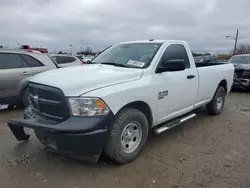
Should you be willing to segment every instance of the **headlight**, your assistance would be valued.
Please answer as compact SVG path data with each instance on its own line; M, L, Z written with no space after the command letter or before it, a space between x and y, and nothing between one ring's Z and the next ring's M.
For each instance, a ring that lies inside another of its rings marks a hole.
M101 99L97 98L89 98L81 97L78 97L74 98L70 98L68 99L69 101L72 113L75 116L90 116L107 115L110 110L108 107Z

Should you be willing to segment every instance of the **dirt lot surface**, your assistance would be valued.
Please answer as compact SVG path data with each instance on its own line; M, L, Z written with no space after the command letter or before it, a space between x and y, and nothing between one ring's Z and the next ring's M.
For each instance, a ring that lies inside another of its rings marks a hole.
M189 187L239 188L250 187L250 120L250 93L235 92L228 94L224 112L219 116L208 116L202 109L198 113L198 117L167 132L158 136L151 135L146 147L138 158L133 162L127 165L118 166L103 157L97 164L91 164L70 159L57 155L49 153L38 141L33 134L29 142L18 143L12 135L6 125L7 120L21 116L22 110L6 110L0 111L0 187L3 188L13 187L18 188L80 188L95 187L112 188L127 187L125 188L144 187L157 187L172 188Z

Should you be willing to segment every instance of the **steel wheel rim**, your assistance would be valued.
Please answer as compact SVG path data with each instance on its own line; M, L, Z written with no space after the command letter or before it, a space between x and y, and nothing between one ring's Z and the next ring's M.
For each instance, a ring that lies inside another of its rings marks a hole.
M221 93L219 93L216 101L218 103L216 103L218 111L219 110L220 110L223 104L223 97Z
M127 153L131 153L135 151L139 145L141 141L142 137L142 127L140 123L138 122L130 122L130 123L126 125L122 132L120 140L121 147L123 151L123 152Z

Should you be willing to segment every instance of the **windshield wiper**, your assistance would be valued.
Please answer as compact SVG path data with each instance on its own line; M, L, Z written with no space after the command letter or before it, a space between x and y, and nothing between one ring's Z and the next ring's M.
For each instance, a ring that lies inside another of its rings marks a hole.
M123 64L116 63L112 62L101 62L101 64L110 65L116 66L119 67L123 67L130 68L130 67Z

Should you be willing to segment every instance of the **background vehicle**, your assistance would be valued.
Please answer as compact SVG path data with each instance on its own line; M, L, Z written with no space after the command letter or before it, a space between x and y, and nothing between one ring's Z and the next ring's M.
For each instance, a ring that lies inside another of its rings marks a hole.
M94 58L94 56L92 55L86 55L88 56L82 55L77 55L78 58L85 64L86 64Z
M216 62L216 56L210 55L206 55L202 56L198 56L194 57L195 64L196 63L205 63L212 62Z
M51 149L68 156L96 161L102 152L115 162L123 164L133 161L141 151L147 140L149 130L153 130L158 135L171 128L196 116L193 110L206 104L208 113L216 116L222 112L225 101L225 96L230 90L233 80L234 68L232 64L218 63L195 63L191 51L185 41L170 41L150 40L148 41L135 41L113 45L94 58L89 66L73 67L56 71L50 71L34 76L31 80L30 100L32 105L26 109L25 117L30 119L11 120L7 123L18 140L28 140L30 135L26 135L22 128L26 127L33 128L39 140ZM38 122L41 117L43 123ZM42 110L39 105L43 106Z
M38 47L33 48L28 45L21 45L20 49L23 49L28 51L32 51L33 50L38 51L42 53L48 53L48 49L46 48L36 48Z
M250 54L245 54L243 55L236 55L231 58L228 62L233 64L235 68L235 72L234 77L233 87L240 87L244 89L250 89Z
M46 54L36 53L27 52L23 50L0 50L0 103L12 105L18 104L22 102L24 105L28 105L28 79L29 77L38 73L57 68L57 66Z
M71 55L63 54L52 54L54 55L50 55L51 59L52 59L61 67L74 66L81 65L85 62L82 61L78 58Z

